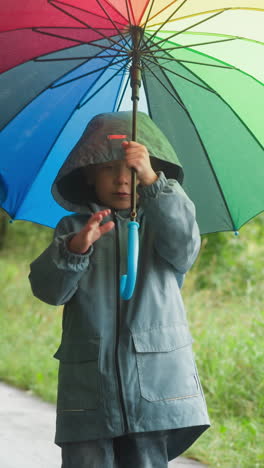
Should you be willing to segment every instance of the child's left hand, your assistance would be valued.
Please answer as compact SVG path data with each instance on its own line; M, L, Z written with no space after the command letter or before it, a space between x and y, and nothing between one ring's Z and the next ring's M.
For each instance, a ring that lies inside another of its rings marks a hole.
M156 181L158 177L151 166L149 154L147 148L143 145L134 141L129 142L125 141L122 144L125 154L125 159L128 167L136 169L138 179L141 185L150 185Z

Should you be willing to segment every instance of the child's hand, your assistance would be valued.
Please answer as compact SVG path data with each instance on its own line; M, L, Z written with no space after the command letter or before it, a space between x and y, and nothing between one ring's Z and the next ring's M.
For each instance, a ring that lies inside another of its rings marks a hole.
M100 224L104 217L108 216L112 210L108 209L106 210L100 211L91 216L89 220L82 230L71 239L68 244L68 248L71 252L79 254L83 254L87 252L91 245L103 235L113 229L114 225L114 221L110 221L101 226Z
M158 177L151 166L149 155L147 148L143 145L133 141L129 142L125 141L122 143L125 153L125 159L128 167L136 170L139 182L143 185L150 185L156 181Z

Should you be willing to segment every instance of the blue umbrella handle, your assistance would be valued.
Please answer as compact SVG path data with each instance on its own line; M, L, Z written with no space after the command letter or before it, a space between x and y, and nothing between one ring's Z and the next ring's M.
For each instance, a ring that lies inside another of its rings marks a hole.
M132 296L134 289L136 281L137 273L138 255L139 251L139 237L138 235L139 223L131 220L128 224L128 245L127 266L128 270L127 275L122 275L120 281L120 289L121 297L126 300L129 300Z

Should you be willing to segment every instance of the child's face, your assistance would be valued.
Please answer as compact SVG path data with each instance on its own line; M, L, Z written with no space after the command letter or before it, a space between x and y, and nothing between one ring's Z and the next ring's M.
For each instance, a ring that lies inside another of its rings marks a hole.
M110 208L118 209L128 209L131 205L131 170L126 165L125 161L119 160L96 165L95 170L95 187L97 196L102 204Z

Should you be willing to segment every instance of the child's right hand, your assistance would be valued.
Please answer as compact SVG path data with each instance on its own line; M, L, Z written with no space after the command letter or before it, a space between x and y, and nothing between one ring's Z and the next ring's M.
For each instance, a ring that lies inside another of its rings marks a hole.
M89 220L82 230L71 239L68 244L68 249L72 252L78 254L83 254L87 252L91 245L103 235L113 229L114 225L114 221L110 221L101 226L100 224L104 217L108 216L112 210L108 209L106 210L100 211L91 216Z

